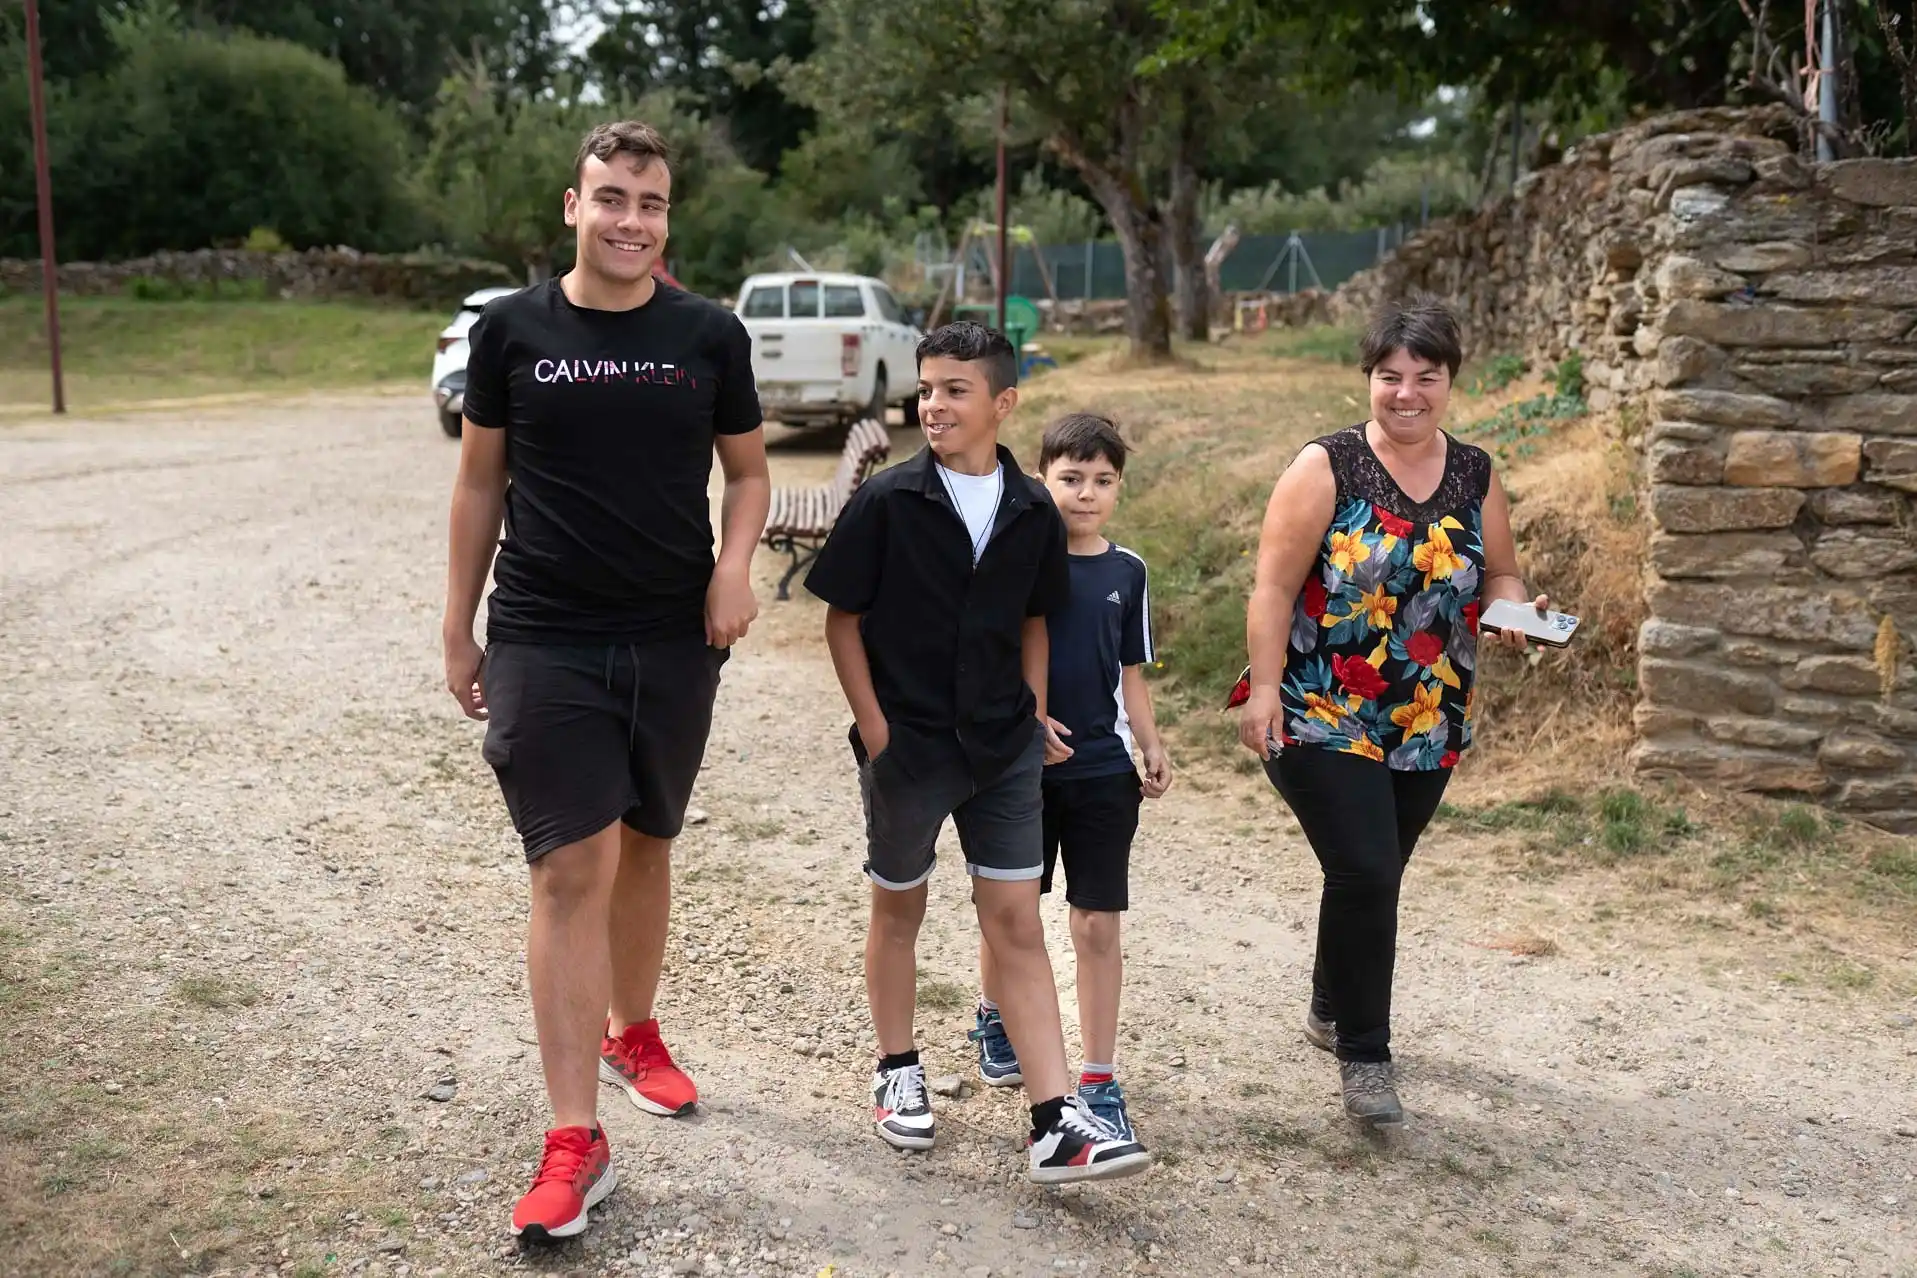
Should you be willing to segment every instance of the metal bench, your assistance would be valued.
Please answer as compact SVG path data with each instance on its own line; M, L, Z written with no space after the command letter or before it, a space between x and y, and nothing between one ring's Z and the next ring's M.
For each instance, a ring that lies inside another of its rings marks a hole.
M792 562L780 580L777 599L789 600L789 581L816 556L855 489L889 456L891 442L882 423L866 418L851 426L833 480L825 485L774 488L763 541L772 551L790 554Z

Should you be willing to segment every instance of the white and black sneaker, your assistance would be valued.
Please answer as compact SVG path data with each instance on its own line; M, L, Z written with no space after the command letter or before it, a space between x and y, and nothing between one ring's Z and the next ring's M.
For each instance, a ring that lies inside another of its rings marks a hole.
M1098 1118L1076 1094L1065 1096L1061 1116L1043 1136L1031 1142L1029 1176L1035 1183L1050 1184L1124 1177L1145 1171L1153 1160L1140 1142L1120 1135Z
M881 1138L897 1148L912 1150L930 1150L934 1144L934 1119L930 1105L923 1066L914 1064L889 1070L881 1068L875 1072L872 1085L875 1127Z

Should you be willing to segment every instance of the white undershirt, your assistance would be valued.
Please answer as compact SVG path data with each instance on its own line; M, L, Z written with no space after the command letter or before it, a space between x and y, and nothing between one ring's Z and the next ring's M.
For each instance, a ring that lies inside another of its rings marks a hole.
M973 549L973 559L976 564L990 538L998 504L1003 492L1002 465L990 473L980 476L965 474L940 466L939 470L947 489L963 520Z

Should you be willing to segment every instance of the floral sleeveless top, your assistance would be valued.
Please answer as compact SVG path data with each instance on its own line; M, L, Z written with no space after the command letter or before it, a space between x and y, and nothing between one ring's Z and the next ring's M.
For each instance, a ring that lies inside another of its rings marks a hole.
M1361 423L1315 441L1329 452L1337 490L1333 520L1293 611L1282 690L1284 746L1313 745L1372 758L1395 770L1422 771L1453 767L1469 743L1483 568L1481 511L1492 473L1489 454L1447 435L1444 475L1428 501L1415 502L1405 495L1373 451Z

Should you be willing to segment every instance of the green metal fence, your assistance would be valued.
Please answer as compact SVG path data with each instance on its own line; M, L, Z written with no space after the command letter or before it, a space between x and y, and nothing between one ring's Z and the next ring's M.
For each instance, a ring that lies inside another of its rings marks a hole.
M1220 282L1224 290L1291 292L1312 287L1333 289L1401 244L1407 229L1400 226L1349 232L1310 232L1293 235L1245 235L1221 265ZM1126 294L1123 252L1115 239L1073 244L1041 246L1045 261L1061 300L1123 298ZM1012 292L1037 299L1047 292L1032 247L1013 248Z

